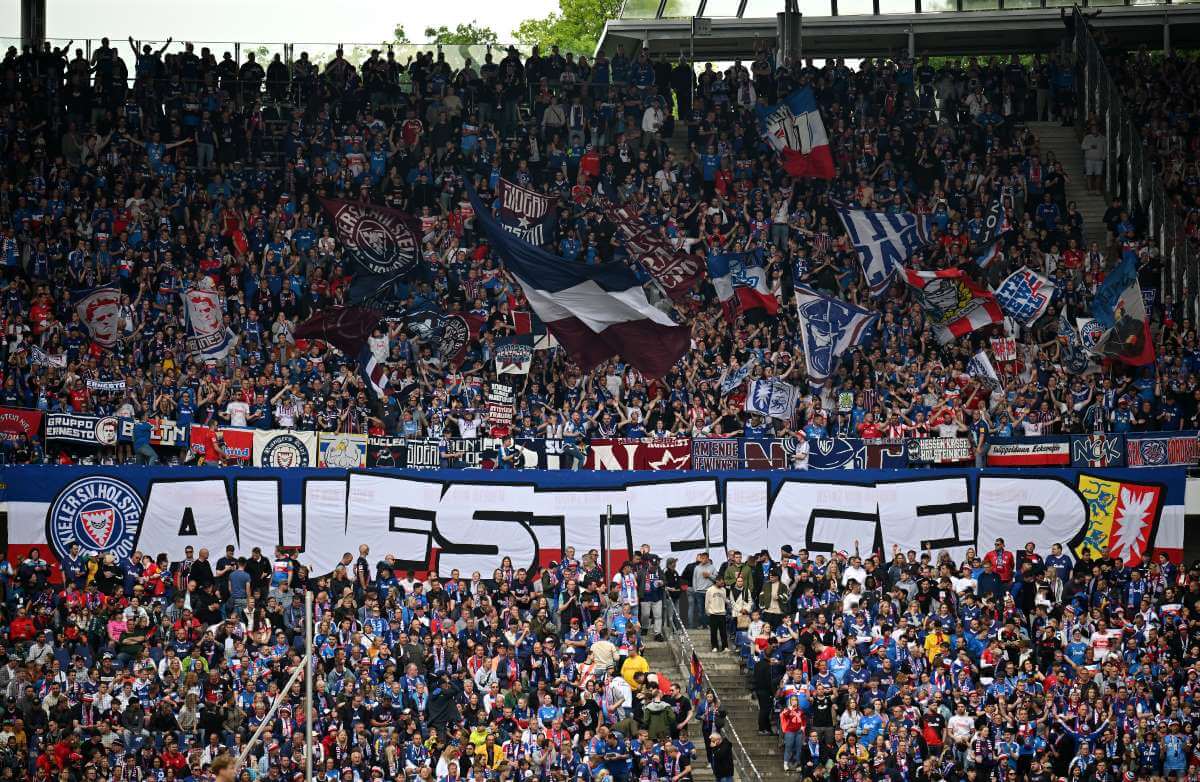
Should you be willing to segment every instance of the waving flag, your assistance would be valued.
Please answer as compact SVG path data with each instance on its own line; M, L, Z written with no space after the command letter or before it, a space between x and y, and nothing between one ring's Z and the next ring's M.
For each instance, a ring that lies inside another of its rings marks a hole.
M607 216L620 230L626 248L631 255L656 281L672 301L681 301L690 297L695 284L703 276L703 262L700 256L675 247L665 237L651 227L633 209L619 208L609 210Z
M752 381L743 406L745 411L769 417L787 420L791 418L794 413L798 392L794 386L781 380L769 379Z
M987 268L994 260L1003 257L1004 238L1009 229L1007 221L1007 216L1001 201L997 199L993 201L984 219L983 231L976 241L967 249L977 265L981 268Z
M454 313L443 319L438 337L438 357L456 372L465 359L470 343L478 338L486 320L480 316L468 313Z
M730 322L734 321L738 312L756 308L765 309L771 316L779 312L779 301L770 293L766 270L762 265L761 254L735 252L720 254L710 257L708 263L709 273L720 300L725 318Z
M368 308L333 306L322 310L297 326L294 333L296 339L316 339L324 341L335 347L346 356L357 356L382 318L379 312Z
M1164 486L1157 484L1144 484L1080 474L1077 479L1079 492L1086 501L1087 523L1079 541L1074 546L1076 554L1090 553L1094 557L1119 559L1128 567L1137 567L1148 557L1162 512Z
M1093 327L1104 329L1103 337L1097 341L1099 351L1105 356L1136 366L1146 365L1154 361L1155 353L1144 302L1137 275L1137 260L1135 254L1127 251L1119 265L1105 277L1098 290L1092 304Z
M382 401L386 394L389 383L389 378L386 366L376 360L368 345L364 344L358 356L358 363L359 373L365 382L369 391L375 400Z
M234 342L232 332L225 324L219 295L216 291L193 287L182 294L186 329L185 345L190 355L210 359L224 359L228 354Z
M1030 327L1048 310L1055 290L1054 284L1046 277L1026 267L1022 267L1004 280L994 294L1003 312L1016 321Z
M555 210L556 198L516 184L504 178L500 178L497 187L497 197L499 204L499 221L506 230L533 244L540 245L554 241L557 233L557 214Z
M729 370L722 374L720 381L720 392L722 397L726 396L733 391L741 386L745 380L750 374L757 362L757 356L752 354L749 358L736 369L731 371Z
M810 86L795 91L779 104L769 107L760 107L756 109L761 134L773 150L780 155L785 170L792 176L805 176L826 179L834 179L835 171L826 132Z
M966 368L967 374L975 379L982 385L989 388L997 388L1001 386L1000 380L986 352L981 350L970 360Z
M386 207L334 199L320 198L321 204L331 219L337 237L353 262L351 270L353 277L349 292L349 300L358 303L387 298L394 283L411 275L418 267L422 234L420 222L411 215Z
M120 317L121 299L120 291L114 287L100 287L74 293L75 309L84 328L93 342L104 348L112 348L120 341L122 330L118 322Z
M618 354L644 374L653 377L662 377L690 347L691 328L678 324L665 312L651 304L635 273L624 265L612 263L589 265L567 262L505 231L480 201L473 185L467 182L467 193L482 229L523 291L532 308L571 356L585 371Z
M533 338L530 334L510 337L496 341L493 353L497 375L504 374L514 374L527 375L531 369L533 354Z
M802 342L809 380L817 384L823 384L833 373L838 359L848 350L854 347L868 344L873 337L880 315L831 297L821 295L811 288L802 285L796 287L796 302Z
M45 351L36 345L30 345L30 364L37 366L44 366L54 368L61 368L65 369L67 365L67 358L65 353L50 354Z
M859 257L863 275L874 298L883 295L912 256L930 242L931 219L927 216L905 213L890 213L839 206L836 210Z
M1003 314L994 296L969 278L959 268L939 271L917 271L905 269L906 280L914 289L933 328L934 333L940 344L946 344L973 331L1003 320Z

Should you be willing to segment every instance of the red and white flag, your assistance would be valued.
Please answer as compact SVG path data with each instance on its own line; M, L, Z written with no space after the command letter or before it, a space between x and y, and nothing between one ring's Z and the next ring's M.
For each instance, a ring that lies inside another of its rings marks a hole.
M993 294L972 280L961 269L950 269L939 271L917 271L905 269L906 281L913 287L932 326L934 333L940 344L946 344L971 332L1003 320L1003 313Z

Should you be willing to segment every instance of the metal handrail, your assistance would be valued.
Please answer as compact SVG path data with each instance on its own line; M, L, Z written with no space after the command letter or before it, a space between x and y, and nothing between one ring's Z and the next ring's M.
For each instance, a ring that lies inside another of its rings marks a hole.
M1195 318L1200 305L1194 298L1200 290L1200 252L1188 238L1182 213L1172 202L1163 183L1161 171L1150 156L1140 128L1124 105L1119 86L1110 73L1094 36L1080 7L1074 6L1074 57L1079 78L1076 90L1080 121L1095 117L1105 135L1107 147L1105 171L1105 187L1110 194L1120 196L1130 214L1140 212L1145 215L1150 235L1165 262L1160 290L1171 295L1174 303L1183 307L1182 316Z
M696 652L686 628L683 623L672 599L663 599L664 635L668 641L667 645L682 676L691 677L691 658ZM757 767L733 725L731 719L726 721L720 732L724 738L730 741L733 749L734 764L741 782L762 782L763 776ZM712 691L719 705L722 696L713 686L706 672L702 670L700 685L704 691ZM707 741L707 736L702 736L703 741Z

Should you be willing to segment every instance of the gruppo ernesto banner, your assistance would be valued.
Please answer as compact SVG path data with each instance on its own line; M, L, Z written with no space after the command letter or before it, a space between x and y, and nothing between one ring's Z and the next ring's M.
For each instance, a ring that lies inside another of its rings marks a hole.
M958 557L971 545L987 551L996 537L1004 537L1013 549L1033 540L1043 552L1057 542L1076 555L1085 549L1136 564L1161 552L1178 561L1182 553L1185 510L1200 507L1184 468L983 470L971 468L930 470L846 471L834 478L805 472L571 472L448 470L444 471L17 466L3 469L2 503L7 515L8 557L24 556L32 545L61 559L77 541L83 549L128 558L136 551L180 560L187 545L219 552L232 543L245 553L256 545L269 553L278 545L300 547L302 560L319 573L330 572L344 554L368 543L374 557L392 553L406 569L489 573L505 555L519 568L558 559L565 548L604 550L610 530L614 561L622 561L632 548L647 542L658 553L688 562L708 544L719 562L728 548L776 553L785 544L815 552L906 549L948 550Z

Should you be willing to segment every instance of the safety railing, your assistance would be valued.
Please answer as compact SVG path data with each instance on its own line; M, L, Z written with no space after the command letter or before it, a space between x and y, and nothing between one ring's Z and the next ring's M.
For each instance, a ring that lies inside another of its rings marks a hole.
M1162 173L1148 152L1150 146L1123 102L1119 86L1108 70L1099 46L1088 24L1088 17L1077 5L1074 9L1074 53L1079 80L1076 92L1080 122L1095 119L1105 136L1107 144L1105 183L1107 192L1120 198L1130 214L1143 216L1150 235L1164 260L1162 288L1183 308L1185 317L1195 317L1197 310L1196 294L1200 289L1200 256L1194 243L1188 239L1183 212L1173 203L1163 183Z
M664 634L669 649L680 673L685 679L691 676L691 661L695 651L689 634L680 617L673 600L667 599L663 601L664 611ZM726 721L720 732L723 738L730 741L736 774L739 782L762 782L763 776L744 745L731 721ZM699 684L703 692L713 691L717 701L721 702L721 694L713 686L706 673L702 671ZM707 741L706 735L702 740Z

